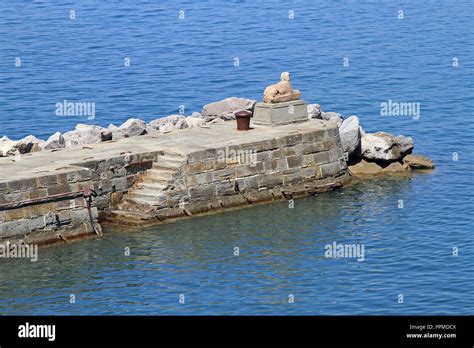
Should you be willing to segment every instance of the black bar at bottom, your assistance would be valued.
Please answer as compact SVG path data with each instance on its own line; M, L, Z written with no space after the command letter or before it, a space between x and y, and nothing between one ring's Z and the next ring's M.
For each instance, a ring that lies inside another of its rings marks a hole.
M60 316L53 317L39 316L0 316L0 348L30 345L38 346L66 344L78 345L93 344L107 345L128 344L135 346L149 344L257 344L324 344L328 345L383 344L396 345L405 344L415 346L424 345L467 346L472 347L474 342L473 316L385 316L381 317L369 316L279 317L254 316L250 317L230 316L149 316L145 317L131 316ZM18 337L22 335L33 336L42 334L47 337ZM42 325L54 325L54 340L52 340L52 328Z

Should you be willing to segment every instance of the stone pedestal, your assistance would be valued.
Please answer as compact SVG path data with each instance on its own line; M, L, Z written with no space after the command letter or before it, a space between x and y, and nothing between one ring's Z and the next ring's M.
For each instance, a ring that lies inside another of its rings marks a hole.
M255 105L252 123L258 125L276 126L299 122L304 122L308 120L307 109L307 103L303 100L295 100L291 101L276 103L269 103L259 102Z

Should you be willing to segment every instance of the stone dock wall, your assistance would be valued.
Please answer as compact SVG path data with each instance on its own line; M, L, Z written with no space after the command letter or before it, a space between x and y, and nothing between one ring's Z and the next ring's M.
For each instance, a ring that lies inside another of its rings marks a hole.
M320 121L312 121L297 125L290 125L276 129L263 128L237 134L234 125L227 124L205 129L191 129L172 134L166 134L158 139L150 136L142 136L138 142L133 138L58 151L44 151L23 156L15 161L3 159L0 163L0 243L21 241L30 244L41 244L63 242L100 232L102 225L113 224L141 226L150 223L156 223L171 218L280 199L323 191L340 186L347 168L337 126L326 125ZM174 151L183 158L183 163L173 170L171 184L157 192L158 202L144 206L127 203L127 197L133 197L134 188L146 181L152 169ZM92 224L82 192L87 185L98 193L92 204ZM242 163L234 154L249 154L250 161Z
M184 157L183 164L174 168L166 188L154 191L148 189L148 195L161 198L147 204L139 204L132 202L104 212L104 222L124 225L139 226L156 223L167 219L197 214L257 203L285 199L322 191L341 186L342 176L347 168L337 127L326 129L313 129L272 139L268 139L242 144L191 152ZM146 173L134 186L143 186L148 180ZM134 197L133 192L124 198ZM160 165L159 157L156 164ZM140 195L142 191L136 190Z
M37 177L21 179L0 183L0 243L7 240L13 242L22 240L26 243L46 244L73 239L97 233L93 229L87 205L83 195L83 190L87 186L96 191L97 197L92 200L91 213L94 226L98 228L100 234L99 212L110 208L112 193L121 194L126 193L128 189L138 177L142 173L149 167L159 154L156 153L129 156L121 156L103 160L91 160L75 165L70 165L56 173L42 174L40 170Z

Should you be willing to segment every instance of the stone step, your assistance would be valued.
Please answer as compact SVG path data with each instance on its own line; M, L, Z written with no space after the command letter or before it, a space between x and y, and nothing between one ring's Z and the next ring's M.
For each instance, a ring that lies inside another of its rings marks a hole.
M176 169L180 167L184 164L186 159L185 158L181 156L170 155L166 155L160 156L155 163L154 163L152 168L153 168Z
M172 170L168 169L156 168L152 167L151 169L147 170L146 175L143 181L147 181L150 177L151 178L156 181L169 181L173 180L173 174L176 173Z
M165 201L165 198L154 191L144 190L134 190L125 196L123 200L133 204L146 205L150 205L155 206L159 205Z
M157 199L165 196L162 194L162 190L158 190L151 188L152 189L145 187L137 188L139 187L135 187L130 190L129 191L128 195L131 196L137 195L153 197Z
M145 212L137 210L111 210L113 211L108 211L105 220L114 224L118 224L122 226L139 227L146 223L159 221L153 211L149 211Z
M168 187L169 187L169 184L164 180L146 180L142 182L137 184L136 183L136 188L141 189L145 189L158 191L162 191Z
M160 169L171 170L175 170L179 169L182 165L182 163L178 162L169 162L171 161L165 162L164 161L162 162L158 161L153 164L152 169Z
M158 157L158 160L162 159L174 161L184 161L186 158L186 156L182 156L184 155L169 152L165 152L164 154Z

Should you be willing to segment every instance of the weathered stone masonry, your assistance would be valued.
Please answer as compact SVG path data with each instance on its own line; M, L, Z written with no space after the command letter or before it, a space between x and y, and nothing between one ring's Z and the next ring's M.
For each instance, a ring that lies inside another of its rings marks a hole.
M288 195L296 196L324 190L341 185L341 180L334 180L345 173L346 166L337 127L325 129L312 129L276 138L220 147L181 154L184 159L181 164L170 169L171 178L163 186L152 185L155 180L154 176L146 174L134 185L118 209L106 212L104 220L121 224L136 225L151 223L174 217L197 214L236 206L281 199ZM243 154L255 153L254 158L243 163L238 153ZM160 167L160 157L156 164Z
M228 123L214 126L209 129L193 128L156 137L145 136L52 152L46 151L25 155L18 161L0 158L0 242L21 240L27 243L46 243L66 241L86 235L94 234L82 194L85 185L92 187L98 194L92 205L92 213L95 224L115 223L141 226L150 223L157 223L166 219L255 203L276 200L325 190L340 186L346 168L337 127L320 120L313 120L303 123L272 128L264 127L247 132L235 132L235 124ZM256 153L252 161L242 163L236 158L221 156L232 152Z

